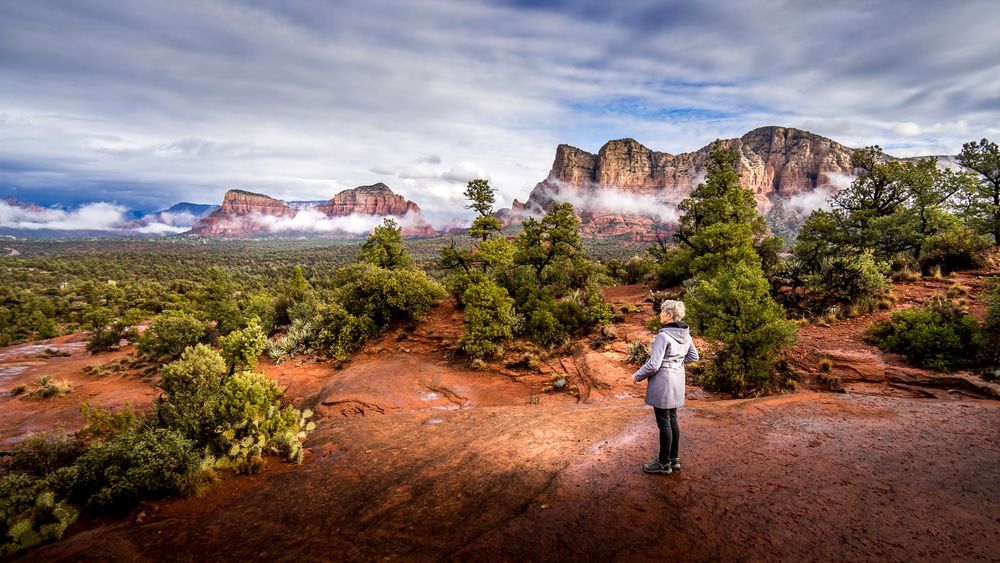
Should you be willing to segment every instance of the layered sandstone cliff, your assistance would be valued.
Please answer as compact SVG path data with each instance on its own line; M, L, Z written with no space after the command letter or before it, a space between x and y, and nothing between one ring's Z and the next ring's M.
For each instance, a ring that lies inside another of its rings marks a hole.
M559 145L549 177L534 188L525 205L525 210L531 213L541 213L557 201L568 201L574 204L582 220L581 231L598 236L632 235L637 240L650 240L652 228L667 228L677 217L676 206L704 178L706 161L711 144L693 152L675 155L653 151L632 139L608 141L596 155L567 145ZM824 137L800 130L780 127L764 127L752 131L737 139L722 140L722 144L735 150L739 156L738 169L743 187L753 190L761 212L767 213L777 201L782 207L799 196L822 190L832 193L843 179L855 176L850 161L852 149Z
M193 225L190 233L208 236L249 236L270 233L275 223L274 219L289 219L294 217L298 211L278 200L265 195L235 189L227 191L221 207L200 220Z
M357 214L402 217L409 212L420 213L419 207L414 203L395 193L386 185L381 183L368 186L362 186L340 192L331 199L315 208L328 216L346 216Z
M404 236L432 236L437 233L424 219L417 205L392 192L388 186L381 183L342 191L326 202L312 207L306 206L293 207L268 196L240 190L231 190L227 192L221 207L199 221L192 227L190 234L210 236L240 237L267 234L285 234L302 231L335 234L365 234L365 228L360 229L357 221L342 221L346 218L362 219L362 224L373 227L386 217L395 218L402 228ZM371 219L365 224L364 218Z

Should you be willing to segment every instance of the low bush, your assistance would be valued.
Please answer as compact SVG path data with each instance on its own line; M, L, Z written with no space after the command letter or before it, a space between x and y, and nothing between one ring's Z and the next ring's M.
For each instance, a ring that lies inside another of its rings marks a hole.
M0 481L0 556L7 556L43 543L60 539L68 526L77 520L80 511L63 500L57 501L55 493L48 489L48 484L45 480L33 479L21 474L13 474Z
M164 428L146 428L139 430L129 430L107 441L95 442L75 463L76 475L72 488L75 504L99 512L119 514L126 512L143 500L157 499L180 493L184 475L200 466L200 457L193 451L193 443L176 430Z
M41 478L63 467L71 465L83 452L81 443L61 433L51 434L43 432L32 436L16 445L13 449L12 455L8 463L9 469L22 470L33 476Z
M975 318L965 314L963 308L945 296L932 296L923 307L894 312L890 319L870 325L864 337L884 351L902 354L920 367L947 372L975 365L986 348L986 336Z
M138 339L137 348L138 352L159 361L169 361L179 357L189 347L200 343L207 342L206 325L191 314L181 311L167 311L155 317L151 325Z

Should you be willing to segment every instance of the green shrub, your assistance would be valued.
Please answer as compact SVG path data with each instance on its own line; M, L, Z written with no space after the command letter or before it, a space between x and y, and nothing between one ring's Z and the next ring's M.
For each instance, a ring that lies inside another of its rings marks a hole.
M44 477L62 467L70 466L82 452L82 444L62 434L51 434L43 432L32 436L16 445L7 466L12 469L25 471L36 477Z
M113 437L125 431L138 428L140 421L127 401L121 411L117 413L113 413L99 405L95 407L90 406L89 399L85 399L81 404L80 409L85 422L86 426L77 432L77 436L84 439L100 437L105 438Z
M10 555L43 543L60 539L68 526L77 520L79 513L78 509L63 500L56 502L56 495L46 488L47 483L43 480L33 480L23 475L14 474L0 481L0 556Z
M280 398L283 392L274 381L262 374L244 372L228 377L223 384L218 411L220 418L219 451L224 457L225 465L243 473L254 473L264 468L263 455L267 453L281 453L300 463L302 454L298 437L306 435L300 433L313 429L313 424L306 421L312 412L301 413L291 406L281 409Z
M928 272L936 266L947 272L981 268L986 266L985 251L990 248L991 242L988 236L977 234L967 227L963 226L932 236L925 240L921 252L919 263L922 271Z
M807 287L812 291L824 294L836 301L851 303L857 303L886 293L890 288L888 276L889 264L875 260L872 250L865 250L859 253L846 251L821 260L818 272L805 277Z
M468 287L465 292L465 331L461 340L462 349L477 357L495 354L498 344L513 339L514 331L510 323L512 318L514 302L505 289L487 279ZM509 319L506 323L498 321L502 318Z
M627 364L631 363L640 366L644 365L650 356L650 350L648 345L642 342L637 341L627 342L626 348L627 350L625 362Z
M377 267L367 262L339 269L335 279L334 300L348 312L357 317L366 316L379 327L386 328L391 321L402 319L418 319L432 307L437 301L446 297L447 293L442 286L421 271L410 269L401 269L395 270Z
M155 317L151 325L138 339L137 349L139 353L160 361L169 361L179 357L189 347L206 341L206 325L194 316L182 311L168 311Z
M894 312L890 319L871 325L865 334L866 339L885 351L904 355L918 366L934 370L948 372L975 364L980 355L986 349L986 337L975 318L967 315L958 307L942 296L932 297L924 307Z
M329 346L330 352L333 356L341 360L345 360L368 340L379 333L379 329L371 319L366 316L358 317L348 312L338 302L326 302L320 304L316 318L316 325L321 327L317 336L318 344Z
M224 360L215 350L203 344L198 344L185 351L179 359L163 367L160 386L167 396L157 401L151 415L162 426L176 430L199 445L207 443L216 436L216 427L219 423L219 408L222 384L228 373Z
M770 286L759 267L742 262L711 279L694 278L685 297L691 324L708 339L722 342L722 347L706 370L702 381L706 386L737 395L768 392L773 386L782 383L772 381L783 349L795 343L798 325L785 319L783 310L769 295Z
M192 442L175 430L163 428L147 428L139 430L129 430L107 441L94 443L76 462L76 478L73 484L73 497L80 506L100 512L124 513L143 500L154 500L178 493L185 474L200 465L200 459L193 451Z
M258 318L251 318L243 329L234 330L229 334L220 338L219 343L222 349L222 356L228 366L230 373L240 370L249 370L256 369L267 342L267 337Z

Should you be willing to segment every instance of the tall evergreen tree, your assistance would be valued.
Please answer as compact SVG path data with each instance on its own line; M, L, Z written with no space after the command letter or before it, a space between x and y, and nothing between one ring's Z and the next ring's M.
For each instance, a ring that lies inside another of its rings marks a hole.
M782 349L794 343L797 330L794 324L784 319L784 310L774 301L769 292L770 285L764 274L759 249L766 238L766 224L758 212L752 192L741 187L736 167L736 153L716 142L709 155L706 178L679 207L685 213L680 219L680 228L675 236L683 246L678 259L687 261L687 271L694 276L684 283L688 290L684 298L690 308L689 320L708 340L721 341L721 349L710 366L706 381L718 389L739 394L767 391L772 385L772 377Z
M978 142L965 143L961 152L958 156L959 163L980 175L981 181L972 194L973 205L972 214L981 231L992 235L995 245L1000 246L1000 147L995 143L984 138Z

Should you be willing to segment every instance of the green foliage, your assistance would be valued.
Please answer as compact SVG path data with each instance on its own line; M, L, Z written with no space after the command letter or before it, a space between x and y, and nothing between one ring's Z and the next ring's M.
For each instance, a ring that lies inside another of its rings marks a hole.
M40 310L34 310L29 318L29 327L35 334L35 339L45 339L52 338L58 335L54 319L48 317Z
M447 296L443 287L420 270L402 269L393 270L379 267L369 264L359 264L341 269L337 274L334 295L335 300L351 314L359 317L366 316L379 327L386 327L392 320L407 319L420 319L437 301Z
M952 213L960 197L967 197L976 182L970 174L938 169L936 158L927 158L914 162L902 162L889 158L878 146L856 150L851 162L861 173L851 185L833 197L834 210L814 212L804 224L793 249L795 260L789 263L789 274L829 300L860 303L885 290L889 280L875 280L889 271L883 265L898 260L918 261L925 270L937 267L953 269L979 265L984 242Z
M54 493L46 489L46 482L42 480L32 480L23 475L11 475L0 481L0 556L11 555L44 543L60 539L68 526L77 520L80 511L63 500L57 501Z
M637 341L627 342L626 349L627 349L625 363L628 364L635 364L640 366L646 363L650 356L650 350L648 345L642 342Z
M332 355L341 360L345 360L369 339L379 334L379 328L366 314L359 317L348 312L337 302L324 302L319 307L316 318L316 323L320 328L317 339L320 344L328 346Z
M713 278L696 277L688 283L688 292L685 297L692 325L707 338L722 342L722 347L716 355L703 381L707 386L738 395L769 392L775 382L771 380L782 349L795 343L798 325L785 319L783 309L769 297L770 286L758 267L752 264L740 263Z
M243 326L244 317L239 307L237 300L241 293L228 270L217 266L212 266L206 273L206 278L197 297L202 313L202 318L209 322L215 321L215 330L223 336Z
M871 325L866 333L866 338L884 351L903 354L920 367L946 372L974 365L986 347L986 337L975 318L965 314L963 307L941 295L930 297L924 307L894 312L890 319Z
M669 261L664 267L662 277L685 278L702 274L713 276L729 268L733 263L746 262L759 266L763 263L758 250L767 254L769 266L776 255L775 248L780 248L782 242L776 237L764 237L767 223L757 211L753 192L742 187L735 165L738 160L736 152L716 140L706 161L706 177L678 207L682 213L674 238L678 243L678 249L668 255Z
M618 283L625 285L629 285L641 283L645 281L655 272L657 265L655 260L649 256L634 256L624 262L615 258L609 259L605 266L608 275Z
M498 344L512 339L514 335L515 313L513 308L514 302L504 289L488 279L468 286L464 294L465 308L465 331L461 340L463 350L478 357L495 354ZM506 322L500 321L505 318Z
M119 413L114 413L100 406L91 406L89 399L85 399L80 406L80 410L85 422L86 426L77 432L77 436L83 439L102 437L107 438L114 437L126 431L138 428L140 420L127 402Z
M965 143L958 157L959 163L978 174L979 181L969 186L967 193L968 204L963 213L969 221L971 226L981 233L992 235L994 244L1000 246L1000 147L994 142L984 138L977 142Z
M259 318L251 318L245 328L236 330L221 338L219 342L222 349L222 356L228 367L230 373L240 370L251 370L256 369L267 342L267 336L262 329Z
M921 271L929 272L936 267L948 272L986 267L985 251L991 246L988 236L978 234L966 226L958 225L951 229L928 237L924 240L919 259Z
M85 453L78 458L76 464L76 478L73 484L73 497L80 506L100 512L122 513L130 509L143 500L163 498L178 493L183 476L193 467L198 467L200 460L193 450L191 441L175 430L164 428L145 428L126 431L111 439L92 444Z
M357 261L370 264L379 268L392 269L400 269L409 267L413 261L407 252L402 239L402 229L391 218L386 218L381 226L376 227L373 232L362 245Z
M803 276L807 286L812 291L822 293L836 300L851 303L859 303L886 293L891 287L888 278L889 264L875 260L872 250L864 250L859 253L850 247L820 259L814 273Z
M309 429L305 414L290 406L281 409L280 400L282 392L275 382L262 374L243 372L227 378L223 383L218 412L221 431L219 435L219 451L224 456L225 466L233 468L242 473L256 473L264 468L263 455L268 452L283 453L293 461L301 462L301 447L298 441L299 434Z
M557 261L583 257L583 249L577 229L579 222L570 203L559 203L553 205L547 214L540 220L529 218L523 222L521 234L515 240L516 251L514 257L514 264L528 266L534 272L536 281L540 288L545 284L544 269Z
M317 336L311 323L296 319L289 328L287 334L279 339L266 342L265 349L267 355L277 364L300 353L311 353L317 341Z
M160 386L167 396L157 401L151 415L162 426L177 430L200 445L207 443L215 436L219 418L222 385L229 371L223 358L213 349L203 344L198 344L185 351L179 359L163 367Z
M206 327L204 323L192 315L182 311L168 311L156 316L150 326L138 339L137 349L139 353L160 361L169 361L179 357L188 348L206 340Z
M34 381L35 387L31 388L25 385L12 390L11 394L24 394L26 398L45 399L52 397L61 397L67 395L72 392L72 385L64 378L54 382L52 376L39 376Z
M43 432L35 435L17 444L14 448L8 465L10 469L25 471L34 477L44 477L62 467L69 466L82 452L81 444L63 434L51 434Z
M484 242L497 234L503 226L500 220L493 216L493 205L495 201L494 190L485 179L469 180L466 191L462 194L471 202L465 207L475 210L479 216L473 221L469 231L469 236L479 238Z

